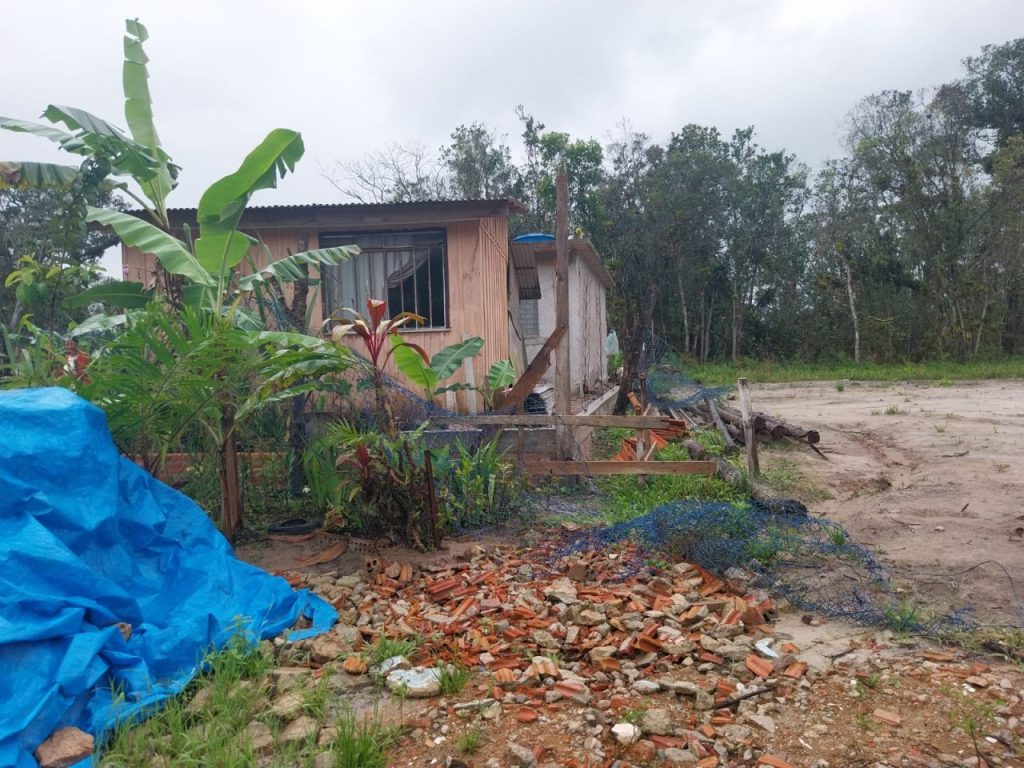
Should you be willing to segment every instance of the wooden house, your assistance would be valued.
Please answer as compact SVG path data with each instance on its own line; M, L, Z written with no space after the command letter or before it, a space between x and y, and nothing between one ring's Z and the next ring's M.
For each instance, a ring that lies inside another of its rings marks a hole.
M554 328L554 242L509 244L509 216L524 209L514 200L468 200L385 204L344 204L249 206L239 227L266 245L251 252L256 265L267 263L267 250L274 260L302 250L356 243L362 253L341 266L324 268L310 327L319 330L323 321L348 306L364 312L367 298L386 299L390 312L411 311L428 319L423 325L402 332L432 355L446 346L473 335L484 338L483 351L451 380L465 383L471 376L478 385L493 362L510 359L519 375ZM570 327L572 390L577 393L590 392L606 378L603 345L607 324L604 296L611 279L588 240L571 240L570 245ZM123 279L150 284L155 273L155 258L132 248L123 248ZM463 411L482 410L482 404L472 392L449 393L447 406ZM196 209L171 209L172 229L180 231L186 223L195 230ZM353 336L352 347L359 352L361 344Z

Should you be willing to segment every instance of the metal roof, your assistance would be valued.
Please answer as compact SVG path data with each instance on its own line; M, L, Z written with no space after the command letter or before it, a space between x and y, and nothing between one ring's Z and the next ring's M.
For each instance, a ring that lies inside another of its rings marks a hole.
M582 259L589 269L602 284L607 289L611 288L613 281L612 275L603 264L599 255L590 240L585 238L571 238L568 243L570 257L574 256ZM542 258L546 260L556 258L555 243L550 241L540 241L517 244L513 241L512 248L514 254L517 247L529 250L529 256L535 269L537 259Z
M482 198L478 199L442 199L385 203L356 201L337 203L315 203L252 205L246 206L246 210L265 211L294 211L308 209L323 210L373 208L445 206L460 207L471 207L492 204L508 204L512 213L524 213L528 211L523 204L512 198ZM197 212L195 207L174 207L167 210L169 212L184 214Z
M535 243L525 242L518 242L514 240L510 244L510 256L516 275L519 288L519 299L541 299L541 291L535 257Z

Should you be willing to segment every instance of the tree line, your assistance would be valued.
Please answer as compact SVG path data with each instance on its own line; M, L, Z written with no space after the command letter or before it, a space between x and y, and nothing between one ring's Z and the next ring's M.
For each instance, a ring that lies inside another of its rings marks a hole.
M555 173L563 167L570 177L571 229L592 239L616 278L610 314L620 333L636 339L653 330L681 352L696 359L780 358L877 360L968 359L1020 354L1024 349L1024 38L989 46L963 61L962 77L938 87L916 91L885 91L862 98L850 111L845 122L845 154L814 171L793 154L760 146L753 126L724 135L715 127L689 124L659 142L622 124L607 144L550 130L520 106L522 160L516 163L507 141L479 123L459 126L435 157L417 145L394 146L325 170L325 176L347 197L372 202L511 197L524 201L530 212L512 223L515 231L553 231Z
M659 141L621 124L606 144L551 130L520 106L521 144L515 160L508 141L480 123L459 126L437 154L417 145L396 145L323 170L327 179L349 198L370 202L513 197L523 202L530 212L513 220L513 232L554 231L554 175L563 168L570 178L571 232L591 238L616 278L609 313L630 354L650 330L696 360L758 358L875 360L972 359L1021 354L1024 342L1024 40L989 46L965 60L959 79L922 91L885 91L865 97L852 107L845 124L845 154L813 170L789 151L762 147L752 126L724 135L715 127L688 124ZM28 313L41 326L55 330L78 318L56 299L79 291L96 276L89 269L109 242L105 235L85 230L78 218L52 215L70 206L61 192L14 189L0 195L0 321L11 327Z

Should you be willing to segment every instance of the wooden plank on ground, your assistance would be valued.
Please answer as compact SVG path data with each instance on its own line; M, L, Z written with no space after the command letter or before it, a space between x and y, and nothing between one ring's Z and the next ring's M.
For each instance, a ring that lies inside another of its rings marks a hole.
M713 461L555 461L542 460L526 462L523 467L530 474L572 475L658 475L693 474L714 475L717 469L717 463Z

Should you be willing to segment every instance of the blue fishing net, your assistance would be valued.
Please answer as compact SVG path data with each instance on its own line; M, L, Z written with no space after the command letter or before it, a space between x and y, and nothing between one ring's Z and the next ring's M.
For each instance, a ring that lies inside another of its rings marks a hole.
M811 515L799 501L777 499L752 501L747 505L691 500L673 501L625 523L589 530L576 538L557 554L562 557L631 540L639 544L638 569L646 557L662 556L693 563L726 578L740 577L751 586L764 588L803 611L828 617L849 619L863 624L931 634L974 627L970 608L960 608L943 615L930 614L900 596L893 586L890 572L869 549L854 542L842 525Z

